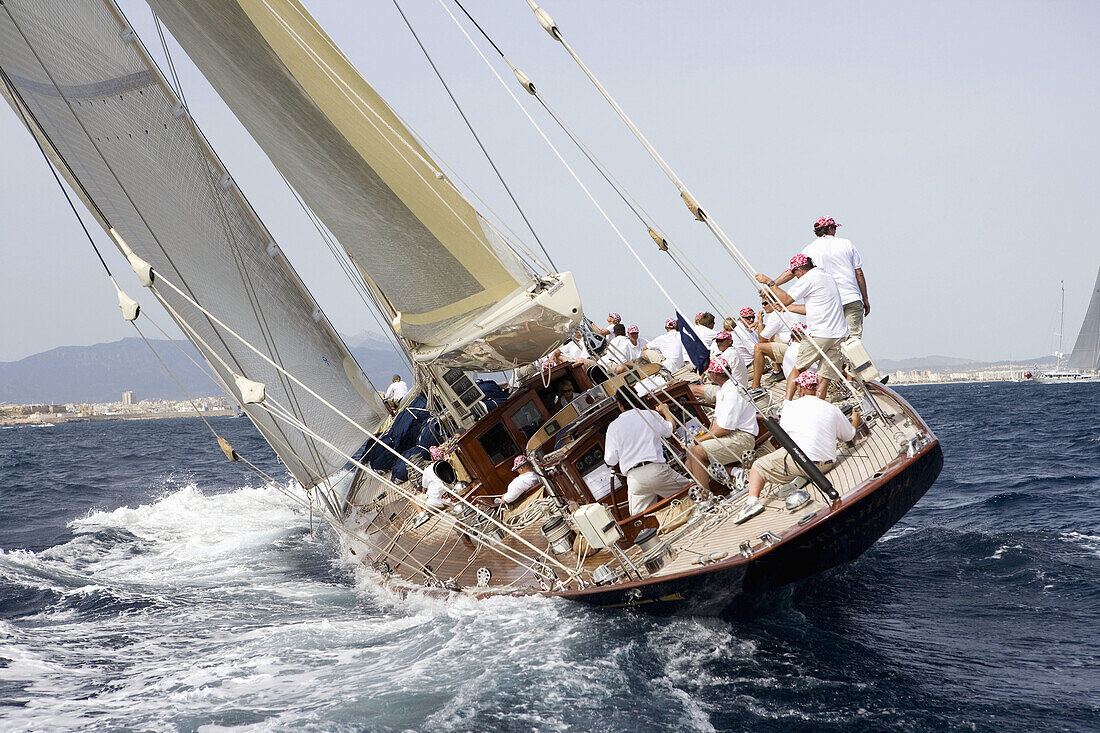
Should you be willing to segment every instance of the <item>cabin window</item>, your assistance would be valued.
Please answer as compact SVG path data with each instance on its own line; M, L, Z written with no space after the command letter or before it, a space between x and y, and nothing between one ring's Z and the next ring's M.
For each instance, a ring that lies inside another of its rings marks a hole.
M503 424L499 423L489 429L477 439L495 467L510 460L519 453L519 449Z
M544 421L543 414L538 408L534 400L531 400L515 411L510 417L510 419L515 428L519 431L528 439L536 433Z

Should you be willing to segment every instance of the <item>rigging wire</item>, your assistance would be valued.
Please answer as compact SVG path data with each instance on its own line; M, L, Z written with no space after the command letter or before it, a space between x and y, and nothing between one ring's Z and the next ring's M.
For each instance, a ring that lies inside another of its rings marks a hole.
M541 239L498 168L452 91L397 0L393 0L394 5L423 53L426 59L474 138L514 205L541 249L551 267L556 271L557 267Z

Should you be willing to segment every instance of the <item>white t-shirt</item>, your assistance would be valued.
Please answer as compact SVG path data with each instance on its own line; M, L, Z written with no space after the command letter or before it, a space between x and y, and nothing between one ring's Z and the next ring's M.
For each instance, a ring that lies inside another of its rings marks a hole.
M791 333L778 312L773 311L765 314L765 325L760 334L761 338L771 340L773 339L783 343L789 343L791 339Z
M782 369L785 375L789 376L793 371L797 362L799 350L801 342L792 340L784 356L782 363Z
M665 463L662 438L669 438L672 434L673 426L660 414L652 410L632 409L621 414L608 426L605 437L604 462L610 466L619 465L622 473L626 474L630 469L643 462Z
M568 361L574 361L588 359L589 355L586 348L579 343L571 339L560 347L560 351L562 358Z
M823 269L834 278L838 287L842 304L854 302L862 302L862 297L855 274L856 269L862 268L861 256L848 239L827 235L816 239L804 248L802 253L811 258L815 265Z
M839 408L812 395L806 395L786 403L783 408L780 425L811 460L817 462L835 460L837 453L837 440L851 440L855 434L855 429Z
M727 362L730 366L731 377L742 385L746 385L750 384L747 367L745 363L742 359L742 354L736 347L736 342L720 354Z
M393 382L387 387L384 398L399 401L407 395L409 389L406 383L403 381Z
M447 485L435 474L434 463L423 469L422 486L427 492L427 504L432 507L439 508L447 507L448 503L444 499L444 493L447 489Z
M702 342L710 351L713 356L718 354L717 348L714 343L716 332L714 329L697 324L691 326L695 333Z
M516 501L526 491L541 483L538 476L533 470L518 474L508 485L507 491L501 498L503 503L510 503Z
M610 342L604 356L614 363L624 363L630 360L629 355L632 345L628 337L624 336L615 336Z
M634 361L641 357L648 344L646 340L639 337L638 341L636 345L631 343L628 336L624 348L628 361Z
M758 340L756 334L749 331L742 323L737 323L734 329L731 333L732 341L731 349L735 349L746 366L750 368L753 362L754 348Z
M848 336L850 332L843 311L843 307L836 282L824 269L815 266L791 284L787 291L788 295L796 302L805 302L809 335L821 338L843 338Z
M714 419L717 426L729 430L740 430L756 436L758 431L755 410L751 404L745 399L732 381L727 380L719 390L716 401L714 413Z
M686 364L686 359L680 334L678 330L671 330L647 343L649 348L660 351L664 358L663 366L670 371L675 372Z

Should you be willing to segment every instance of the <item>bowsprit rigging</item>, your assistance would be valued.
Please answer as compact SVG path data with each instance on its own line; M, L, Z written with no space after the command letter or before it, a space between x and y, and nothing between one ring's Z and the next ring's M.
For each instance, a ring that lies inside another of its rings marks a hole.
M662 365L662 355L639 345L627 354L588 325L570 272L556 272L550 253L520 210L545 258L489 220L452 184L449 170L359 74L298 0L148 0L173 83L161 71L112 0L5 0L0 14L0 72L5 96L63 179L110 236L144 286L196 346L225 393L236 399L306 493L294 497L317 508L339 536L342 548L396 590L479 596L542 593L656 613L732 613L768 592L857 557L923 495L943 465L940 446L928 426L899 396L872 380L870 359L838 365L812 340L804 341L845 377L833 399L860 427L830 461L811 460L775 417L773 395L751 393L711 362L723 384L717 406L691 366ZM183 48L264 150L374 316L384 323L416 372L416 385L392 415L191 117L161 23ZM704 272L661 233L664 231L460 2L454 3L490 44L530 96L628 207L657 246L718 313L732 309ZM536 3L527 0L542 26L577 63L670 180L694 217L712 233L754 287L795 328L795 319L770 289L753 280L754 269L583 62L556 25ZM633 439L649 452L624 473L657 463L667 485L644 502L617 470L626 465L622 447L607 436L635 423ZM727 459L712 461L700 479L698 444L727 435L718 413L736 399L752 446ZM514 93L507 91L673 310L686 313ZM788 455L798 469L791 480L768 484L754 513L746 514L753 462ZM124 318L158 325L111 278ZM517 382L509 388L479 380L478 373L516 369ZM447 91L513 201L519 205L461 106ZM445 0L439 0L455 25L508 87ZM577 358L557 358L574 331L586 346ZM425 43L397 3L393 4L446 88ZM247 460L209 426L228 460Z

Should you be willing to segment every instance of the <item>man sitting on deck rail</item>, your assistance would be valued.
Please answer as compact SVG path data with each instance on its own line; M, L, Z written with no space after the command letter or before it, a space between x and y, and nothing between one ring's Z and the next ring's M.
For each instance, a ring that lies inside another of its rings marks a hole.
M839 292L835 280L805 255L797 254L790 260L790 270L798 280L787 292L783 290L764 274L757 274L756 279L770 288L772 295L792 312L806 315L809 323L809 332L799 351L798 359L793 370L788 376L786 395L788 401L793 399L796 386L794 381L800 373L820 362L818 396L825 398L831 380L841 378L833 366L839 367L841 360L840 344L849 334L849 327L845 320ZM795 300L804 300L804 305L795 305ZM817 345L816 349L810 342Z
M392 409L396 409L400 402L408 394L409 388L398 373L392 376L391 384L387 388L384 395L384 401L386 405Z
M713 420L708 433L699 437L689 453L688 468L695 479L704 489L709 483L708 467L713 461L724 465L741 462L745 452L753 450L759 429L754 408L740 392L731 377L729 365L725 358L719 356L712 358L707 372L719 386Z
M853 439L861 422L859 412L853 409L850 422L838 407L817 397L815 391L818 385L818 376L813 372L807 371L800 374L796 381L801 397L784 405L780 425L803 452L824 473L832 469L836 459L838 440L849 441ZM802 468L791 458L786 449L781 448L758 459L750 470L748 488L750 498L737 517L736 522L741 523L762 512L764 507L759 498L766 481L780 486L806 474Z
M667 404L658 404L656 411L634 407L642 401L628 385L616 390L615 398L623 412L608 427L605 435L604 462L626 478L630 516L636 515L663 498L673 495L691 482L671 468L666 462L663 440L670 438L673 432L673 419Z

